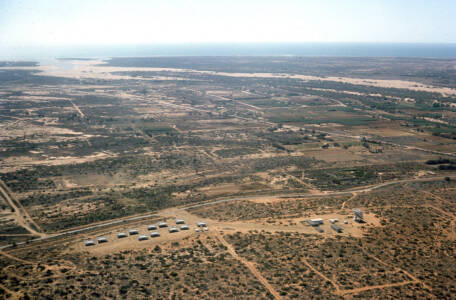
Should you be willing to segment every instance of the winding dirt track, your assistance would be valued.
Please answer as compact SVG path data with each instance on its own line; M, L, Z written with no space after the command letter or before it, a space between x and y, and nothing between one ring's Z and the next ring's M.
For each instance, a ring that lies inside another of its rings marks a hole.
M431 288L422 281L412 274L405 270L395 266L392 267L394 267L396 271L400 271L407 275L407 276L413 280L408 283L405 284L414 283L419 284L423 286L426 289L430 291L432 291ZM363 252L368 256L378 262L386 266L391 266L379 258L375 256L370 254L364 249L363 248Z
M26 264L36 264L36 263L19 258L8 253L0 250L0 255L2 255L10 259Z
M256 268L253 263L246 260L238 255L232 245L227 242L219 232L217 232L216 235L219 241L226 247L228 251L234 258L238 260L246 266L252 273L263 285L274 297L276 299L282 299L279 294L274 288L263 276Z
M381 285L369 286L353 289L349 290L339 291L339 295L343 296L351 294L357 294L366 291L376 289L381 289L395 287L411 284L415 284L418 282L412 281L406 281L404 282L394 283Z
M324 280L329 282L333 285L336 290L335 294L340 294L340 288L338 284L320 272L307 261L306 259L302 258L301 261L310 269Z
M20 299L20 298L22 295L22 293L16 293L16 292L9 289L7 287L0 283L0 288L7 292L9 295L9 299Z
M342 203L341 209L344 209L347 202L352 200L356 198L358 196L358 192L353 192L352 195L352 197L351 197Z

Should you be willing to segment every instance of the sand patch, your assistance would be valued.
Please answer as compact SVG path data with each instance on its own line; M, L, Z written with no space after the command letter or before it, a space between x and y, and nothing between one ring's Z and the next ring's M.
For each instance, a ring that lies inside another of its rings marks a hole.
M295 75L280 73L231 73L188 69L172 68L129 67L114 67L103 65L106 62L99 60L92 61L72 61L73 69L62 69L56 66L49 65L45 66L27 67L1 67L0 69L8 69L37 70L43 72L43 75L82 79L83 78L121 80L129 79L140 80L190 80L186 78L159 76L150 77L146 78L123 75L111 74L117 72L161 72L165 71L170 72L196 73L222 76L254 78L283 78L298 79L306 81L329 81L347 83L356 85L371 86L387 88L407 89L417 91L422 91L434 93L439 93L443 95L456 95L456 89L426 85L418 82L399 80L367 79L363 78L335 77L322 77L306 75Z

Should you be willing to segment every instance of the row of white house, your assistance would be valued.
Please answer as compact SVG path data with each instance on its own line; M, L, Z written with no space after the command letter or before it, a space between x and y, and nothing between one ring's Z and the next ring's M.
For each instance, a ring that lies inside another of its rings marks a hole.
M165 228L169 225L165 222L158 222L160 223L147 225L147 228L149 231L154 230L149 234L151 238L160 237L160 232L157 230L160 228ZM150 239L148 235L139 235L139 229L129 229L128 234L125 232L121 232L117 233L117 238L119 239L134 235L138 235L138 240L141 241ZM175 233L180 231L190 230L189 224L188 226L183 219L176 219L175 222L178 227L173 226L168 228L169 233ZM207 231L207 224L204 222L197 222L196 225L199 228L203 228L203 230ZM99 244L108 242L107 238L103 236L97 238L97 243ZM96 244L95 240L89 239L84 242L86 246L92 246ZM200 229L195 229L195 231L200 231Z

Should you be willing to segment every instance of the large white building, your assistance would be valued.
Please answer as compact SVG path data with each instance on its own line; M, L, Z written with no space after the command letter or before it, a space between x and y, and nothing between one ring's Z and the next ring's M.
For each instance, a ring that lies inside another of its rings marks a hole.
M306 221L309 225L314 226L322 225L323 223L323 219L319 218L313 218L315 219L311 219Z

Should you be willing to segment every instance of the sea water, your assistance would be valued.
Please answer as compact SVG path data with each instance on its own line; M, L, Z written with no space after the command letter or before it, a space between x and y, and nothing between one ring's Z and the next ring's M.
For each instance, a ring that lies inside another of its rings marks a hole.
M456 58L456 44L401 43L225 43L207 44L172 44L138 45L84 46L60 47L32 47L0 48L0 60L43 60L55 58L93 58L126 57L169 56L321 56L344 57L410 57L433 58Z

